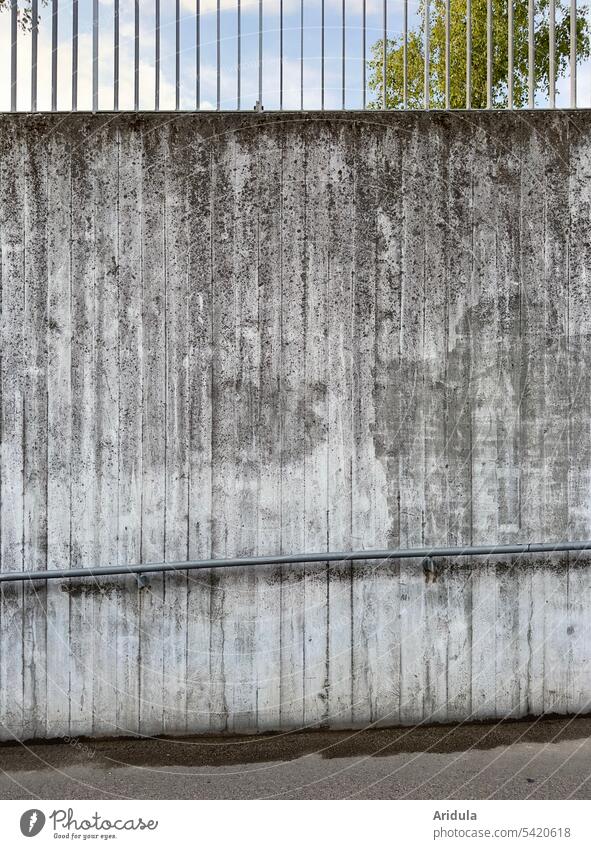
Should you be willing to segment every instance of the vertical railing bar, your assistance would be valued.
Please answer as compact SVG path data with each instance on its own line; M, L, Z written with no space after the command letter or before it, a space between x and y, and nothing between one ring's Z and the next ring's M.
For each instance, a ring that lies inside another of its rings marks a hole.
M258 55L258 101L261 108L264 100L262 95L263 89L263 0L259 0L259 32Z
M219 111L221 107L221 5L220 0L217 0L216 9L216 109Z
M487 33L486 54L487 58L486 81L486 101L487 109L492 109L492 83L493 61L493 13L492 0L487 0Z
M31 64L31 108L32 112L37 112L38 86L38 35L39 27L38 0L32 0L32 41Z
M99 24L99 17L98 0L93 0L92 23L92 110L95 114L98 110L98 80L99 34L98 30Z
M160 107L160 0L155 0L155 30L154 34L155 42L154 41L155 49L155 110L158 111Z
M79 37L79 13L78 0L73 0L72 15L72 111L77 111L78 105L78 81ZM118 0L115 1L118 8Z
M556 46L556 36L555 25L556 19L555 4L555 0L550 0L549 5L549 104L551 109L555 109L556 81L555 58Z
M429 0L425 0L425 17L424 22L425 40L424 85L424 106L425 110L428 110L430 106L430 5Z
M472 38L471 25L472 21L471 10L471 0L466 0L466 109L471 109L471 95L472 73Z
M408 0L404 0L403 11L403 108L405 111L408 107Z
M200 39L201 35L200 28L200 0L196 0L196 15L195 30L196 52L195 66L196 76L196 98L195 103L197 112L200 110L200 68L201 59L200 50Z
M241 0L237 0L237 109L241 110ZM283 70L281 60L281 67L280 74L281 80ZM280 89L282 89L282 82L280 82ZM282 10L281 8L280 17L282 14ZM281 33L281 39L282 37L282 31ZM282 5L282 0L281 1L281 7Z
M113 24L114 28L113 36L114 58L114 95L113 99L114 105L114 111L118 111L119 107L119 0L114 0Z
M527 13L527 102L530 109L535 108L536 85L535 0L528 0ZM31 0L31 66L30 75L31 111L36 112L38 108L39 52L39 0ZM495 28L493 0L486 0L486 109L493 109L494 41ZM577 44L577 1L570 0L569 32L570 90L570 108L577 108L578 93ZM51 0L51 112L58 109L59 0ZM10 109L16 112L18 97L18 46L19 0L10 0L11 16L11 44ZM99 110L99 79L100 35L99 0L92 0L92 112ZM507 0L508 39L507 46L508 75L507 88L507 109L515 108L515 37L514 33L515 11L513 0ZM73 112L78 108L79 50L79 0L72 0L72 34L71 99ZM556 0L549 0L549 107L556 109ZM114 62L113 85L113 108L119 110L120 66L120 0L114 0L113 37ZM445 0L445 78L444 95L445 109L451 109L451 0ZM424 109L430 109L430 0L424 0ZM341 108L345 111L347 103L347 0L341 0ZM472 109L472 18L471 0L466 2L466 109ZM181 37L180 0L175 0L175 110L181 109ZM408 0L403 0L402 106L408 109ZM139 111L139 62L140 15L139 0L134 0L134 109ZM388 17L387 0L383 0L382 109L388 109L387 75L388 71ZM367 0L362 2L362 101L364 110L367 105ZM160 0L156 0L155 107L160 109L161 38L160 27ZM321 0L321 109L326 107L326 35L325 0ZM259 0L258 63L258 99L262 105L263 91L264 4ZM242 17L241 0L237 0L237 107L241 110L241 40ZM284 105L284 0L280 0L280 63L279 98L280 110ZM305 69L304 40L304 0L300 0L300 110L304 108L304 73ZM221 110L221 0L217 0L217 109ZM200 110L200 0L196 0L196 107Z
M363 99L362 103L364 111L366 107L366 97L367 99L366 90L366 37L367 15L366 0L363 0L362 15L362 95Z
M177 112L180 108L180 0L176 0L175 17L175 108Z
M346 82L346 19L345 0L342 0L342 41L341 45L342 55L342 66L341 70L342 84L342 110L345 110L346 98L345 92Z
M513 0L508 0L508 109L514 109L514 28L513 5Z
M139 0L135 0L134 19L134 110L139 111Z
M574 109L577 105L577 13L576 0L571 0L570 7L570 107Z
M535 87L535 60L534 37L534 0L528 0L528 105L530 109L534 109Z
M284 39L283 24L283 0L280 0L279 23L279 37L280 41L279 46L279 54L280 52L279 61L279 107L281 111L283 109L284 91L283 93L284 81L284 55L283 57L284 48L283 37Z
M387 87L386 83L387 69L387 0L383 0L383 38L382 61L383 87L382 96L382 108L387 109Z
M11 112L16 111L17 105L17 57L18 17L18 13L17 0L11 0L11 81L10 85L11 95Z
M325 106L325 0L321 0L321 110L324 110Z
M304 0L301 0L300 5L300 110L303 111L304 105Z
M51 111L57 111L57 84L58 62L58 19L59 9L58 0L52 0L52 36L51 59Z
M446 0L445 9L445 108L450 110L450 0Z

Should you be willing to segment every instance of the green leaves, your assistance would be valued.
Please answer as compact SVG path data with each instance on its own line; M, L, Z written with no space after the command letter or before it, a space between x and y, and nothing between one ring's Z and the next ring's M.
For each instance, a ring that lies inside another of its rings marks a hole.
M19 3L18 8L18 23L23 30L29 30L32 25L32 8L30 0L27 0L23 3ZM11 4L11 0L0 0L0 13L10 8ZM40 5L46 5L50 0L40 0Z
M466 0L450 0L450 108L466 108ZM472 64L471 104L473 108L486 108L487 62L487 0L471 0ZM435 0L430 5L430 108L445 108L445 67L446 17L445 0ZM493 62L492 85L494 107L508 106L508 19L507 0L493 0ZM514 0L513 56L514 60L513 87L515 108L528 105L528 0ZM425 2L419 2L420 25L408 33L407 47L408 67L408 108L422 108L424 104L424 40ZM549 59L549 0L537 0L535 10L535 62L534 75L536 91L548 94L550 90ZM387 40L386 96L388 108L401 108L403 104L403 38ZM570 5L562 0L556 0L555 65L557 78L565 75L569 65L570 43ZM375 94L374 108L381 106L383 89L382 40L373 45L370 65L369 90ZM590 56L590 33L586 17L587 7L578 7L576 29L578 63Z

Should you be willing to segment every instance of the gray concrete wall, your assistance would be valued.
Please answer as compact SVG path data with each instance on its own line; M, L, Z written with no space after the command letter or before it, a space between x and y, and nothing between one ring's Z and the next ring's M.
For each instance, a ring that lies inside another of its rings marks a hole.
M1 117L0 122L1 361L0 556L3 571L311 550L591 538L591 114L530 114L390 114ZM0 598L0 718L3 738L91 734L262 730L316 725L357 726L586 710L591 698L591 580L586 556L438 562L430 573L416 562L300 566L156 577L141 591L131 579L3 586Z

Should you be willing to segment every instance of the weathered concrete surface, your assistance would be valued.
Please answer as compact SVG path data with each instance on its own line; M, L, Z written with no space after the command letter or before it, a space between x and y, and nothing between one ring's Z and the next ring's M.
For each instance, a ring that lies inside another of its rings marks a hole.
M3 570L308 550L587 538L591 536L591 288L591 114L579 112L534 114L114 116L5 116L0 119L1 361L0 557ZM591 701L591 580L587 557L438 563L431 573L415 562L320 565L154 578L143 591L130 579L3 587L0 603L0 718L3 737L244 731L317 726L348 727L585 710Z

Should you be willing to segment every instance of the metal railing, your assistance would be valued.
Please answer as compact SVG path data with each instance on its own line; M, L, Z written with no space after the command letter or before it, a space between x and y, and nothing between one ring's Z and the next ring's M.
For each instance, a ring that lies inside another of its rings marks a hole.
M524 543L501 545L430 547L406 549L362 550L343 552L322 552L211 559L113 566L61 569L51 569L40 571L5 571L0 573L0 583L41 581L76 578L97 578L109 576L135 576L139 579L153 573L177 573L196 570L320 563L365 561L370 560L383 562L392 560L417 559L430 566L433 558L451 558L481 556L504 556L538 554L552 554L591 551L591 540L547 543Z
M391 109L553 107L591 105L577 100L577 67L589 60L588 9L576 0L387 0L112 0L112 6L93 0L0 0L0 41L10 50L0 51L1 61L9 62L9 74L0 69L0 99L4 95L11 111L143 110L300 109Z

